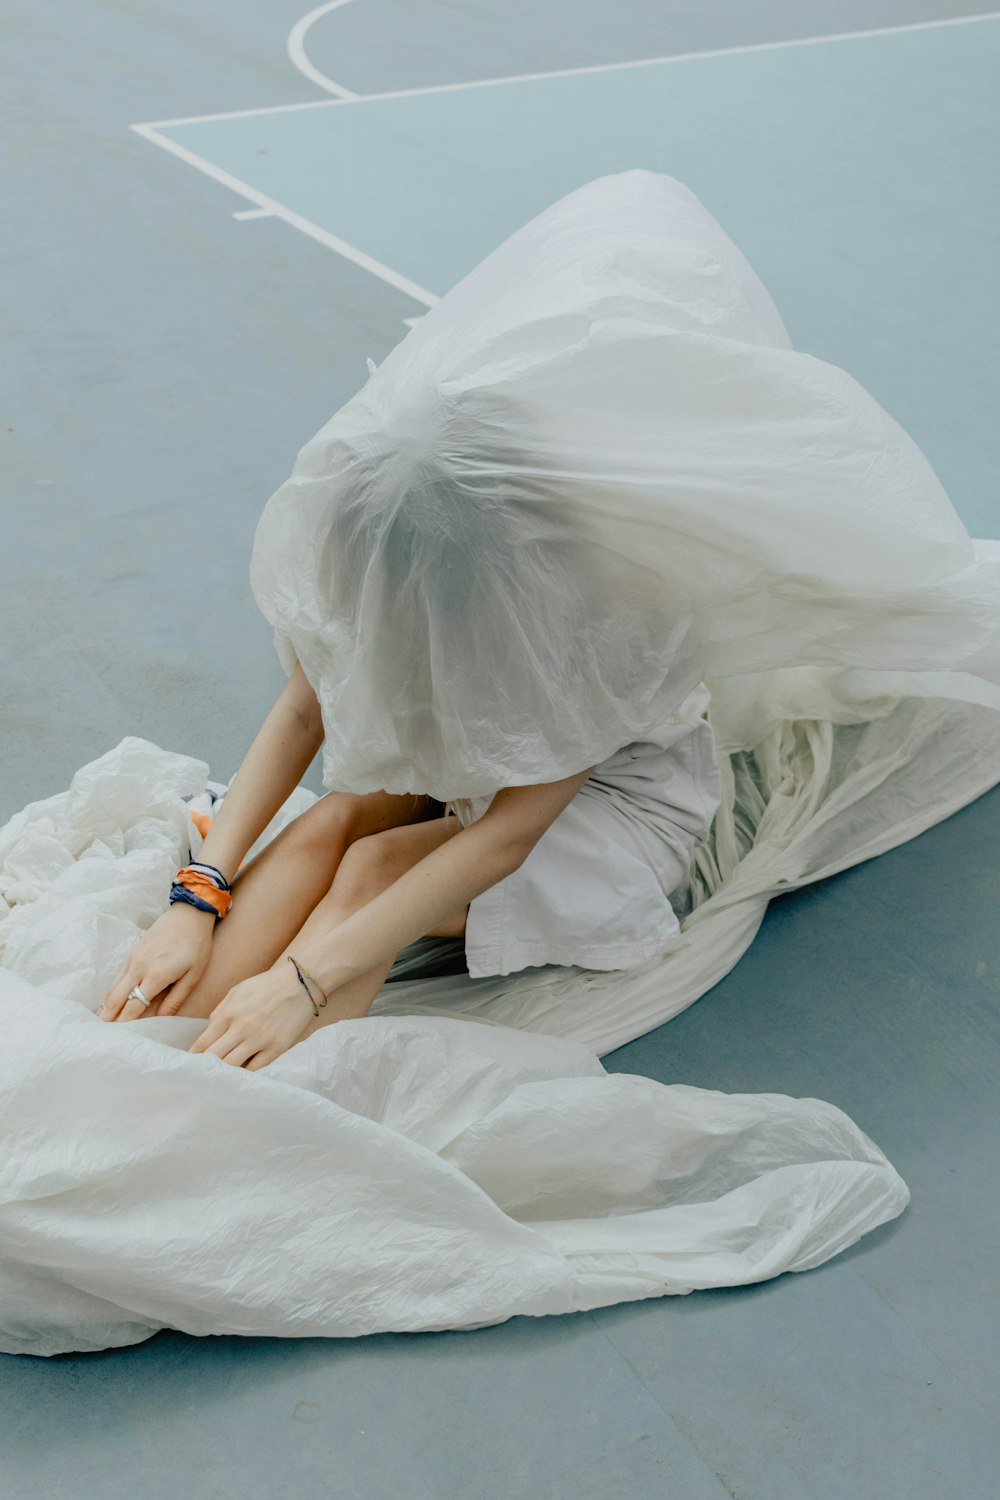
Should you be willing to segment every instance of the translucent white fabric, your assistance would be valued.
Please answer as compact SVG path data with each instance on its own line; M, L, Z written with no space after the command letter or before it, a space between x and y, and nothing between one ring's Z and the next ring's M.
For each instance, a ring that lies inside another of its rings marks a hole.
M1000 706L1000 543L972 541L919 447L847 372L792 347L776 307L742 254L687 186L663 174L637 170L599 178L566 195L511 236L422 317L357 392L300 450L291 474L264 506L251 559L251 584L287 673L300 660L324 709L324 785L349 791L429 792L441 801L562 777L595 763L657 723L703 679L712 688L722 749L751 748L780 718L864 719L899 695L900 673L948 673L942 693Z
M131 737L77 773L68 792L31 804L0 830L0 886L9 905L0 922L0 1351L41 1355L133 1344L165 1326L197 1334L332 1336L473 1326L760 1279L817 1265L906 1207L908 1188L874 1142L832 1103L775 1094L728 1094L605 1072L594 1052L580 1042L443 1016L371 1017L326 1027L257 1073L186 1051L205 1023L176 1017L107 1024L90 1012L139 932L162 908L171 875L200 839L181 799L205 788L206 764ZM262 836L260 847L315 798L300 788Z
M570 774L639 738L704 679L722 772L722 798L709 839L697 849L680 930L649 963L623 973L551 967L498 977L439 972L450 940L403 952L367 1019L326 1028L256 1074L185 1052L200 1023L156 1018L108 1026L90 1014L139 932L163 910L176 866L201 846L182 797L204 791L208 766L131 737L77 775L68 793L31 805L0 830L0 1061L0 1348L42 1354L131 1343L158 1328L291 1335L460 1326L746 1281L818 1264L906 1206L907 1188L876 1146L831 1103L772 1094L735 1096L602 1073L597 1057L670 1018L717 983L751 943L771 896L835 872L911 838L1000 781L1000 542L970 539L919 448L847 373L793 348L767 293L725 234L682 183L644 171L588 183L521 229L434 308L299 456L293 475L267 504L256 535L251 581L287 672L300 659L324 708L326 786L351 790L428 791L443 801ZM300 788L259 843L313 799Z

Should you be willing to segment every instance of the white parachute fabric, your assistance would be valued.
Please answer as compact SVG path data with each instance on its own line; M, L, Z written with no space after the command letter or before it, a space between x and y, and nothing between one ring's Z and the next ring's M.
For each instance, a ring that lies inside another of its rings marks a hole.
M955 696L1000 710L1000 543L971 539L919 446L846 371L793 348L771 297L737 248L690 190L670 176L639 170L600 178L568 194L512 235L423 317L355 394L299 452L291 475L267 501L255 535L250 581L287 673L300 661L324 710L324 785L350 791L428 792L443 802L570 775L653 729L704 679L710 687L721 749L752 749L779 719L867 720L906 694Z
M899 700L884 717L846 726L821 720L785 720L769 732L753 751L721 755L723 797L709 839L697 849L688 887L676 893L683 914L680 931L647 963L626 971L594 971L572 966L535 968L495 980L445 971L454 940L443 939L402 955L394 971L397 982L383 987L372 1014L440 1014L482 1019L580 1040L603 1055L645 1034L688 1007L728 974L755 938L771 897L836 873L909 840L981 795L1000 780L1000 714L976 704L914 697Z
M31 804L0 830L0 887L9 899L0 923L0 1121L0 1351L44 1355L130 1345L167 1326L194 1334L325 1336L467 1327L751 1281L815 1266L905 1209L909 1189L873 1141L831 1102L775 1094L731 1094L606 1072L583 1043L495 1024L438 1016L370 1017L325 1028L256 1073L187 1050L205 1022L170 1016L108 1025L90 1011L139 933L157 915L172 872L201 841L183 800L204 790L207 766L132 737L75 774L69 792ZM261 838L265 843L314 797L301 787Z
M256 536L250 578L287 672L300 660L324 709L324 783L335 790L427 791L445 801L571 774L646 732L704 679L723 773L724 799L684 892L681 933L638 971L543 969L489 979L431 971L449 941L402 953L369 1018L324 1029L257 1074L185 1052L201 1023L156 1018L110 1026L90 1014L137 936L165 906L172 874L201 844L182 799L205 789L208 766L131 738L77 774L68 793L28 806L0 831L0 1102L6 1151L0 1165L1 1347L39 1354L133 1342L160 1327L283 1335L455 1327L756 1279L817 1264L905 1207L907 1188L874 1144L829 1102L732 1095L605 1075L596 1057L658 1025L712 988L751 943L771 895L826 876L911 838L1000 781L1000 542L970 539L918 447L846 373L793 349L766 290L693 193L669 177L634 171L586 185L525 226L432 309L299 456L292 476L267 503ZM256 847L314 799L300 787Z

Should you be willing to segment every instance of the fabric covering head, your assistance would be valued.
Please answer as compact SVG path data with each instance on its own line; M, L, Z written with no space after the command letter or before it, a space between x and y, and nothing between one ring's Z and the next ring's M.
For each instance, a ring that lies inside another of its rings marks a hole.
M570 775L657 729L702 679L713 689L712 719L722 749L749 746L780 716L868 717L905 674L961 670L979 674L982 700L1000 707L997 559L971 540L918 446L846 372L793 349L770 295L731 240L688 188L663 174L633 171L598 179L566 195L516 232L433 307L298 455L291 475L268 500L255 535L250 582L287 674L300 660L321 704L325 729L323 780L328 789L427 793L444 802Z

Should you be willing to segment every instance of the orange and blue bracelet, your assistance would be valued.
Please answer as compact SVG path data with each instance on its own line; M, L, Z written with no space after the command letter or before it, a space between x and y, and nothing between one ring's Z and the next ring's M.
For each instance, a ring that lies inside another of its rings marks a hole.
M218 921L227 914L233 902L230 884L222 872L215 867L199 862L193 862L178 871L171 888L169 900L171 904L178 901L192 905L201 910L212 912Z

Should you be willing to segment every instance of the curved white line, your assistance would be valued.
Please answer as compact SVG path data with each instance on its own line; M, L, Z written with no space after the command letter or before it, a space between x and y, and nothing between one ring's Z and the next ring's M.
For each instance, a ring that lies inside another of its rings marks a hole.
M314 84L341 99L355 99L362 97L329 79L312 64L307 55L304 44L306 35L313 24L323 16L345 4L351 0L329 0L301 18L292 29L287 40L287 53L294 67Z

